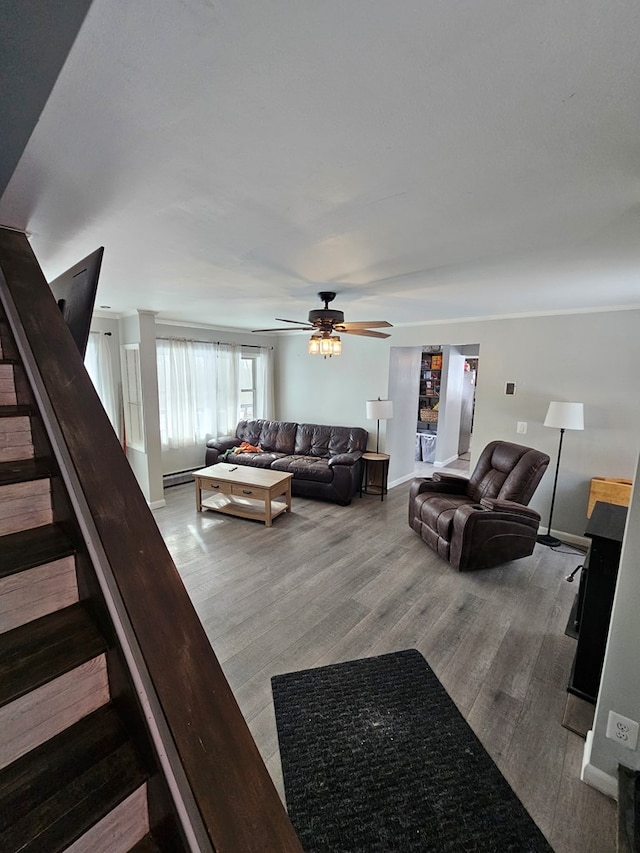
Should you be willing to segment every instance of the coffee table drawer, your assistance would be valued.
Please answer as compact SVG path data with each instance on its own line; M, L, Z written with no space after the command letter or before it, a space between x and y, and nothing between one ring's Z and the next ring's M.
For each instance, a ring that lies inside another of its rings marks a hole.
M232 488L231 484L224 482L210 481L203 486L209 491L222 493L225 494L232 494Z
M231 488L230 493L233 495L248 498L254 498L264 500L265 490L261 488L258 488L247 485L231 484Z

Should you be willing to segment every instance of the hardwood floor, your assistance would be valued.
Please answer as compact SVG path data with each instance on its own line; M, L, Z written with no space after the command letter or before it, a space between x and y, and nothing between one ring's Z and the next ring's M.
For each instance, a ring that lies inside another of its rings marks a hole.
M167 505L153 513L274 781L283 794L270 682L271 675L409 648L417 648L429 663L557 853L611 853L615 852L616 803L578 780L584 740L561 726L568 678L576 641L563 633L577 586L563 579L581 560L581 554L567 545L560 553L539 545L532 556L495 569L468 573L455 572L420 540L407 525L408 483L391 489L384 503L371 496L355 498L349 507L294 497L292 514L281 515L270 529L257 522L194 510L194 484L186 484L165 490Z

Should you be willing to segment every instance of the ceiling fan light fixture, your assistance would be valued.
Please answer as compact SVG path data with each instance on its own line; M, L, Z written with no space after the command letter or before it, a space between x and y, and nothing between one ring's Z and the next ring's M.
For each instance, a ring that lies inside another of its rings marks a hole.
M342 343L339 334L332 334L335 332L373 338L388 338L389 334L373 330L392 326L386 321L357 321L344 323L344 312L329 308L329 304L337 295L333 292L322 291L318 295L324 303L324 308L310 311L308 322L278 318L275 321L292 324L285 327L258 329L252 331L264 333L270 332L305 331L311 331L312 335L308 342L308 353L312 355L322 354L324 358L340 355L342 351Z
M308 343L308 353L312 355L316 355L320 353L320 336L312 335Z
M312 335L308 343L308 353L312 355L321 354L324 358L336 355L340 355L342 351L342 342L340 336L333 336L326 331L325 333Z
M332 340L330 336L323 336L320 340L320 352L324 357L333 355L333 347Z

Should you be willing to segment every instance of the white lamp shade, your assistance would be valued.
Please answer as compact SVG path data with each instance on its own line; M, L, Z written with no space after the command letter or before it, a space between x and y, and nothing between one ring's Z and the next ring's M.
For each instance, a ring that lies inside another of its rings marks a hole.
M366 418L373 420L385 420L393 417L393 404L391 400L366 400Z
M552 401L549 405L548 411L544 422L544 426L562 429L584 430L584 423L583 404L576 402L560 402Z

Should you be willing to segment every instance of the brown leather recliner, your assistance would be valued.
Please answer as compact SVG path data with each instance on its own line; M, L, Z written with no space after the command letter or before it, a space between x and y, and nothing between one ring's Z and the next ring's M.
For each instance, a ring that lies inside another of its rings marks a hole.
M549 463L549 456L537 450L504 441L493 441L485 447L470 478L435 472L432 478L414 480L410 487L409 510L409 525L432 548L455 568L462 570L488 568L530 555L533 551L541 516L527 506Z

